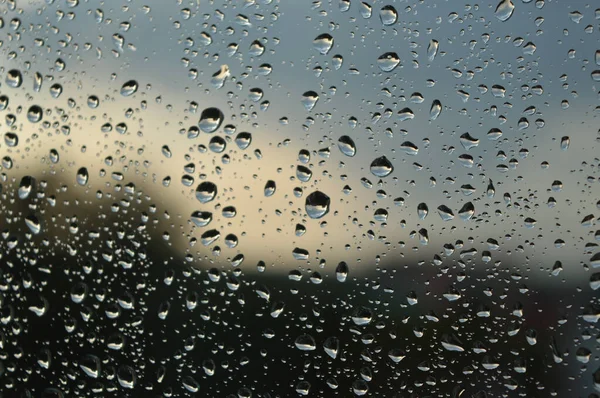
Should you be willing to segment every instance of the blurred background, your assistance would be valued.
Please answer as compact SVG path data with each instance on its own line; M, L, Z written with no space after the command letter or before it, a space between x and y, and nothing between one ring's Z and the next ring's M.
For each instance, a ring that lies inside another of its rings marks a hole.
M0 157L0 281L0 383L3 396L143 396L268 397L309 396L474 397L527 396L589 397L598 395L598 298L600 255L598 161L600 54L598 43L600 8L591 1L506 1L478 4L450 1L147 1L99 2L71 0L0 1Z

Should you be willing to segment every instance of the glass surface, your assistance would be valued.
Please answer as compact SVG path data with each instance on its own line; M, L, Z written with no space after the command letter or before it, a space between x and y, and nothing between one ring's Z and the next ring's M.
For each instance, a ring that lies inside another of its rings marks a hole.
M600 393L600 247L600 4L594 0L408 1L174 0L0 0L0 397L73 397L80 396L273 398L278 397L598 397Z

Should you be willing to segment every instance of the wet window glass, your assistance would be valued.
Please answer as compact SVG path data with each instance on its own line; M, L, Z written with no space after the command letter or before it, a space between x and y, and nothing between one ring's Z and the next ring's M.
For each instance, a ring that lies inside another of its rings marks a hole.
M460 0L0 0L0 397L218 397L235 398L318 397L600 397L600 3L594 0L499 0L475 2Z

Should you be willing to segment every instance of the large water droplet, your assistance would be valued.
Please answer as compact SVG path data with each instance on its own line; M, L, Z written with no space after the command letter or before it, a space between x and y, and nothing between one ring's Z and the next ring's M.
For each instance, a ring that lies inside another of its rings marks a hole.
M349 272L349 268L346 262L342 261L343 262L340 262L336 268L336 279L340 282L345 282L347 278Z
M313 337L307 334L303 334L303 335L298 336L295 341L295 345L299 350L306 351L312 351L316 349L316 345L315 341Z
M432 102L432 104L430 110L430 120L434 121L438 118L442 111L442 105L440 101L436 99Z
M301 102L307 111L311 111L319 100L319 95L314 91L308 91L304 93L302 97Z
M497 6L495 12L495 16L501 21L507 21L512 15L514 11L515 7L511 0L501 0Z
M256 40L254 41L253 41L249 49L248 54L252 57L257 57L262 55L265 51L265 47L260 41Z
M333 336L327 338L323 344L323 346L325 353L333 359L337 359L336 358L339 352L340 343L338 338Z
M306 211L309 217L314 219L318 219L323 217L329 212L330 208L330 200L329 196L320 191L315 191L306 197L305 206Z
M372 174L378 177L385 177L392 173L394 169L392 163L385 156L381 156L372 161L370 166L370 170Z
M89 178L89 173L86 167L81 167L77 172L76 176L76 180L78 184L83 186L87 185Z
M356 147L354 141L349 136L345 135L339 138L338 143L338 147L343 154L347 156L352 157L356 154Z
M439 49L439 43L436 39L431 39L428 46L427 51L427 56L430 62L434 61Z
M100 359L96 356L91 354L87 354L80 360L79 365L80 367L87 376L93 378L98 378L100 373L101 367L101 363Z
M138 82L134 80L130 80L128 81L122 85L120 92L123 96L127 97L132 95L137 92L138 88Z
M23 81L23 79L22 75L20 71L16 69L12 69L8 71L6 76L5 81L8 86L12 88L17 88L21 86Z
M217 193L217 185L213 183L208 181L204 181L197 186L195 194L197 200L202 203L207 203L211 201L216 197Z
M317 51L323 55L326 55L331 49L333 47L334 41L333 37L329 34L325 33L318 36L313 40L313 46Z
M9 147L14 147L18 146L19 142L19 137L16 133L8 132L4 134L4 138L5 144Z
M264 189L264 193L265 197L269 197L275 194L276 190L276 185L275 181L271 180L268 180L265 185Z
M218 129L221 125L224 119L224 114L220 109L213 107L207 108L202 112L198 123L198 127L205 133L212 133Z
M383 25L388 26L390 26L396 23L398 16L398 14L396 10L393 6L389 5L386 5L381 8L379 15L380 15L380 19Z
M383 54L378 58L377 63L380 69L385 72L390 72L394 70L400 63L400 59L398 55L394 52L388 52Z
M371 309L364 307L357 307L353 313L351 318L354 323L359 326L366 325L370 323L372 321L373 317L373 313Z
M37 105L32 105L29 109L27 113L27 119L32 123L36 123L40 121L42 119L43 115L43 111L41 107Z

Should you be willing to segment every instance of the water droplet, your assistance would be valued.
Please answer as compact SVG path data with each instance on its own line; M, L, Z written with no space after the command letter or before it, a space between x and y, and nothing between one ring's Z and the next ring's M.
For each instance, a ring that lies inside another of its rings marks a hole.
M327 338L323 344L323 346L325 353L333 359L336 359L339 352L340 344L339 339L336 337L332 336Z
M20 71L16 69L12 69L8 71L6 76L5 81L8 86L12 88L18 88L22 85L23 79L22 75Z
M251 88L249 92L249 99L253 102L258 102L263 98L264 94L263 90L259 88Z
M315 191L306 197L305 204L305 208L307 213L310 218L317 219L324 217L328 213L330 209L330 200L329 196L320 191Z
M83 167L81 167L77 172L76 176L76 180L78 184L83 186L87 185L89 178L89 174L87 168Z
M209 225L212 220L212 214L211 212L203 211L194 211L191 215L191 221L198 227L204 227L208 225Z
M99 106L100 102L99 98L97 96L91 95L93 96L89 96L87 102L88 106L92 109L96 109Z
M405 121L414 119L415 115L413 111L409 108L404 108L398 112L397 116L399 121Z
M330 51L334 44L334 40L332 36L326 33L318 36L313 40L313 48L317 50L320 54L325 55Z
M100 374L101 368L101 363L100 359L96 356L91 354L87 354L79 361L79 366L88 377L94 378L98 378Z
M357 307L353 313L351 318L354 323L359 326L366 325L370 323L372 321L373 317L373 313L371 309L364 307Z
M377 63L380 69L385 72L390 72L394 70L400 63L400 59L398 55L394 52L388 52L383 54L378 58Z
M188 376L183 377L182 382L183 387L189 392L193 393L197 393L200 389L200 385L193 377L188 375Z
M274 195L276 191L276 185L275 181L272 180L268 180L265 185L264 189L264 193L265 197L269 197Z
M198 127L205 133L212 133L218 129L221 125L224 119L224 115L220 109L213 107L207 108L202 112L198 123Z
M346 262L342 261L343 262L340 262L336 268L336 277L339 282L345 282L347 278L349 272L349 268Z
M442 105L440 101L436 99L432 103L430 110L430 120L434 121L438 118L442 111Z
M411 142L407 141L401 144L399 149L405 153L412 156L417 155L419 150L417 146Z
M339 70L342 67L343 63L343 58L341 55L337 54L332 57L332 66L333 66L335 70Z
M428 46L427 51L427 55L428 59L430 62L434 61L439 49L439 43L436 39L431 39Z
M356 153L356 147L354 141L349 136L345 135L339 138L338 143L338 147L343 154L349 157L353 157Z
M460 137L460 142L463 147L467 150L468 150L479 145L479 139L477 139L473 137L467 132L468 133L463 133Z
M300 165L298 165L296 169L296 177L302 182L309 182L312 176L312 171L308 168L304 166Z
M19 185L18 192L18 197L23 200L28 198L32 191L33 191L35 183L35 179L33 177L29 176L24 176L21 180Z
M120 92L123 96L127 97L132 95L137 92L138 88L138 82L134 80L130 80L128 81L122 85Z
M57 99L62 94L63 90L63 88L61 84L55 83L50 87L49 91L52 98Z
M38 218L34 215L28 215L25 219L25 223L29 229L33 234L39 234L41 231L41 224Z
M371 17L372 13L372 9L371 5L365 2L361 2L359 6L359 11L362 17L366 19L368 19Z
M257 57L262 55L265 51L265 47L260 41L256 40L255 39L250 46L248 53L251 57Z
M195 194L197 200L202 203L207 203L211 201L216 197L217 193L217 188L216 184L212 183L213 182L204 181L197 186Z
M351 1L349 0L339 0L339 10L342 12L346 12L350 9L351 3Z
M394 7L390 5L386 5L381 8L379 15L380 15L380 19L383 25L388 26L390 26L396 23L398 17L398 13Z
M136 373L134 369L130 366L126 365L121 365L117 372L117 379L121 387L128 389L134 389L137 379Z
M445 205L439 205L437 209L439 214L443 221L449 221L455 218L454 214L450 208Z
M298 336L295 341L295 345L299 350L306 351L312 351L316 349L316 344L314 338L308 334L304 334L299 336Z
M7 133L5 133L4 138L5 144L9 147L14 147L18 146L19 142L19 138L17 134L9 132Z
M449 351L456 352L464 352L464 349L460 340L454 335L452 335L446 334L442 336L441 343L444 348Z
M5 111L9 104L9 98L5 95L0 95L0 111Z
M239 148L243 150L247 149L250 145L252 141L252 136L250 133L246 132L241 132L236 136L235 141Z
M43 111L41 107L37 105L32 105L29 109L27 113L27 119L32 123L36 123L40 121L42 119L43 115Z
M387 176L392 173L394 169L391 163L385 156L381 156L372 161L370 168L371 173L376 176L382 178Z
M318 94L314 91L308 91L304 93L302 97L301 102L307 111L311 111L319 100L319 98Z
M475 208L473 204L470 202L466 202L461 208L458 213L459 217L465 221L470 220L473 216L475 212Z
M512 15L514 11L515 7L512 1L510 0L501 0L498 4L495 11L495 15L500 21L504 22L508 20Z

